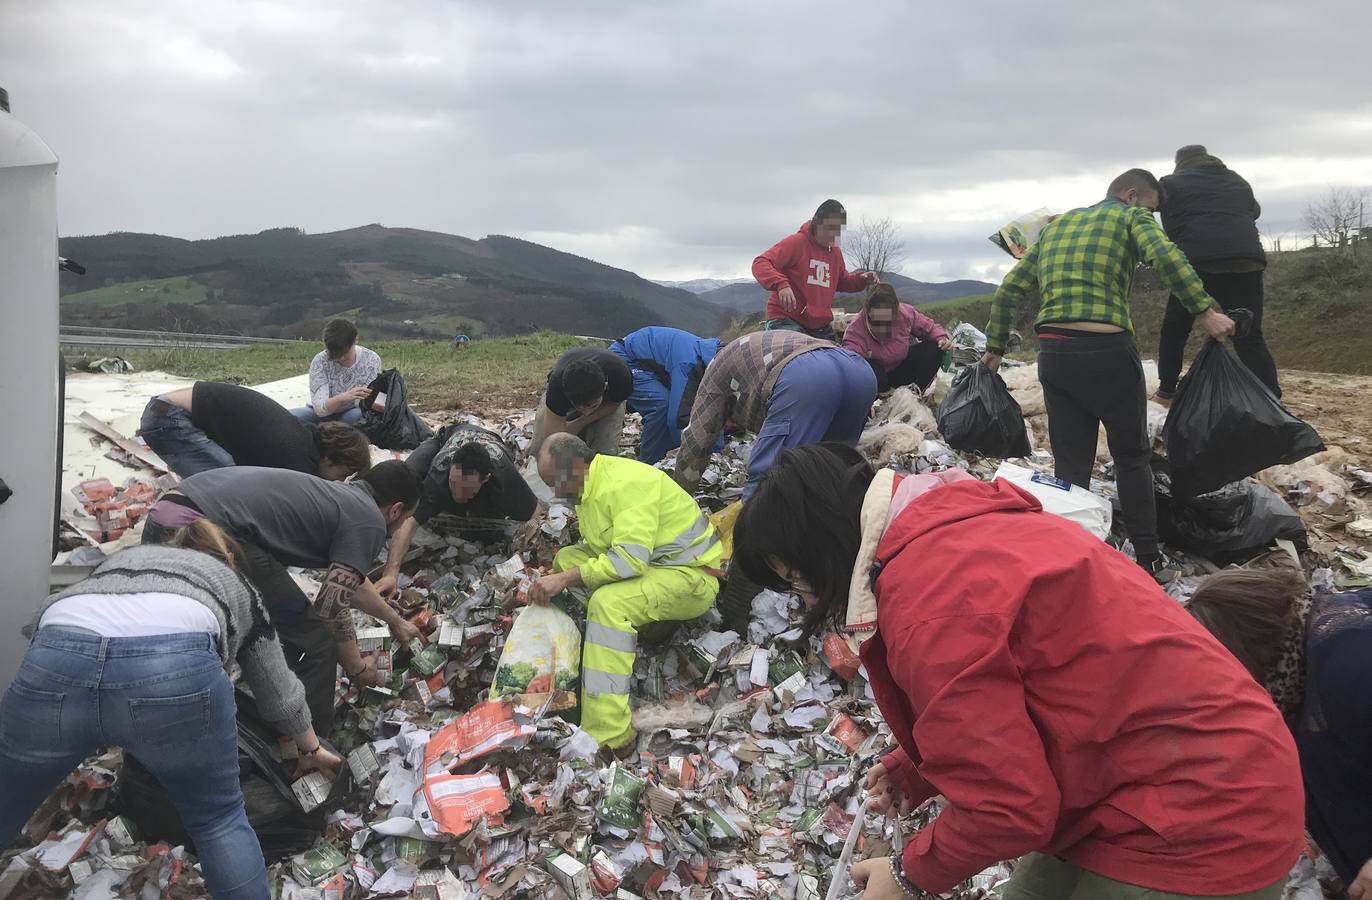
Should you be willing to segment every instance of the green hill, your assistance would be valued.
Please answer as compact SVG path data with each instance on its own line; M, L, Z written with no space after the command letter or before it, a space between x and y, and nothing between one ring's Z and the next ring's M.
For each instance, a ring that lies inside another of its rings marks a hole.
M613 337L644 325L667 324L708 335L717 331L719 310L686 291L654 284L632 273L512 237L491 236L479 241L442 233L370 226L311 236L293 227L199 241L130 233L61 239L60 253L87 266L87 276L62 275L62 321L77 324L316 338L323 321L335 315L354 315L371 338L447 338L459 330L475 335L515 335L547 330Z

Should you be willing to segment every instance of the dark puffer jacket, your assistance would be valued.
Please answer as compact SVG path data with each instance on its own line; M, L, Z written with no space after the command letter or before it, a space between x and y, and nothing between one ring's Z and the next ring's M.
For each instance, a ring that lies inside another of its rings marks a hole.
M1165 194L1162 209L1162 225L1170 239L1180 247L1197 270L1205 271L1208 264L1247 261L1265 264L1265 255L1255 223L1261 210L1248 183L1214 156L1203 156L1185 162L1176 172L1161 179Z

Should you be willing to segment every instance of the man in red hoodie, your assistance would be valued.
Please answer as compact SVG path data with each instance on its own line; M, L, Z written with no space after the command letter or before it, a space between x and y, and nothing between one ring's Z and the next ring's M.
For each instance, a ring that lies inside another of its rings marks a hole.
M828 340L838 341L832 326L832 308L836 292L855 293L880 280L875 272L848 273L838 239L846 222L846 210L837 200L829 199L820 205L812 218L794 233L755 258L751 269L755 279L771 293L767 301L765 329L797 331Z
M946 891L999 861L1020 859L1005 900L1130 900L1134 898L1278 898L1303 846L1303 789L1294 741L1269 697L1237 660L1140 568L1076 524L1044 512L1038 500L1007 481L980 482L960 470L901 477L888 469L874 472L854 449L842 445L816 444L783 452L740 515L735 528L735 565L761 586L798 592L810 607L809 626L832 621L857 644L875 698L898 746L868 776L875 809L910 807L941 794L947 804L895 857L862 861L851 871L866 900L894 900Z

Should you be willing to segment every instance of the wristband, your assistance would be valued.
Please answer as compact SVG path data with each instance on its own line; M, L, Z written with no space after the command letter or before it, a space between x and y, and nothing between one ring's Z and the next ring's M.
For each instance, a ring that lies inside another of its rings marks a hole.
M298 749L301 756L313 756L323 749L322 743L318 743L314 749L306 751Z
M921 890L904 874L901 854L897 853L890 856L890 862L892 875L897 885L907 897L917 900L930 896Z
M364 665L355 672L348 672L345 667L344 671L346 676L350 678L354 678L356 677L366 670L367 666L364 661Z

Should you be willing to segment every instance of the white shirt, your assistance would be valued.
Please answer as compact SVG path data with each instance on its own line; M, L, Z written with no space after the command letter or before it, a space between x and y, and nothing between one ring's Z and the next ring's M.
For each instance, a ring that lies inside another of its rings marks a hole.
M346 367L329 358L327 351L321 351L312 360L309 371L310 402L316 414L322 417L329 414L324 405L327 400L348 390L359 387L368 387L381 372L381 361L377 353L357 344L355 361L351 367Z
M103 637L114 638L193 633L206 633L220 638L220 627L215 615L203 604L184 596L166 593L139 593L135 594L85 594L68 597L55 602L44 614L38 628L61 626L86 629Z

